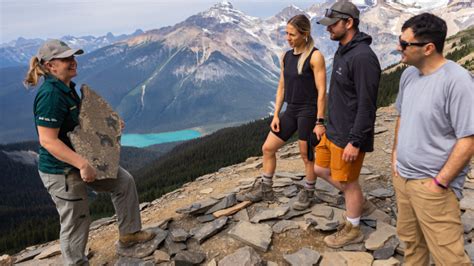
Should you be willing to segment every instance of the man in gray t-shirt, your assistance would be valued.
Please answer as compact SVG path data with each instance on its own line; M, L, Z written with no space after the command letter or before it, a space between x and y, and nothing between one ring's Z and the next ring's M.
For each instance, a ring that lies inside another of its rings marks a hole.
M392 160L393 184L396 192L398 212L397 231L399 238L406 243L405 256L405 265L429 265L430 252L436 265L471 265L470 260L464 251L463 228L460 217L459 200L462 196L462 190L468 169L468 164L474 153L474 83L472 75L466 70L454 62L445 59L442 53L447 30L446 24L441 18L425 13L413 17L403 24L398 49L402 54L402 63L412 65L403 72L400 82L400 88L396 103L396 107L400 115L397 121Z

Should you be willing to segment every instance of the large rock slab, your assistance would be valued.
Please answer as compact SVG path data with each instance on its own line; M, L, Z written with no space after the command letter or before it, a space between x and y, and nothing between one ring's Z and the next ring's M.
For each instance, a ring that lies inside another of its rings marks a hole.
M385 260L375 260L372 265L373 266L397 266L401 265L400 262L400 261L393 257L390 258Z
M139 258L129 257L123 257L119 256L119 258L114 265L117 266L126 266L130 265L139 266L151 266L155 265L154 261L148 260L144 260Z
M278 207L274 208L266 209L259 212L250 219L250 221L254 223L258 223L261 221L278 218L284 215L288 212L289 208L289 206L281 206L283 207Z
M321 217L325 218L329 220L332 220L334 216L334 212L333 208L323 204L318 204L311 207L311 212L314 216Z
M261 258L258 254L253 248L246 246L239 249L233 253L229 255L228 255L218 262L218 266L262 266L263 262Z
M167 262L170 261L170 257L168 253L165 252L160 250L156 250L153 254L153 258L155 263Z
M121 118L103 98L86 85L81 85L81 92L82 96L81 107L79 117L79 125L73 131L68 133L69 138L75 151L83 157L88 160L91 165L96 169L97 175L96 179L113 179L117 178L119 166L121 143L120 145L121 130Z
M159 228L155 228L151 229L148 229L154 231L156 235L152 240L142 243L137 244L130 247L122 247L117 240L116 249L117 255L125 257L130 257L137 258L141 259L150 255L156 250L159 245L168 236L168 232L163 230Z
M472 194L465 193L464 197L460 202L460 208L463 210L469 210L474 211L474 195Z
M271 238L273 233L271 227L266 224L255 224L248 222L244 221L240 221L239 223L229 230L228 234L234 238L257 249L261 251L266 252L271 242Z
M323 254L323 258L319 266L371 266L374 259L373 259L372 255L366 252L351 252L344 251L340 252L327 252Z
M386 213L378 209L377 209L370 214L371 215L366 216L362 216L361 219L362 222L366 221L370 221L383 222L389 224L391 221L391 217Z
M61 254L60 245L61 244L55 244L44 249L40 254L35 257L35 259L40 259L38 260L44 259L55 256Z
M391 237L396 235L396 228L390 225L383 222L377 222L377 227L376 231L371 234L370 234L365 243L365 247L369 250L377 250L383 247L386 241Z
M284 258L290 265L295 266L308 266L317 265L318 262L321 257L321 256L318 252L308 248L303 248L296 252L297 253L283 255Z
M301 210L295 210L291 208L290 208L288 212L283 216L280 217L280 219L284 220L288 220L293 218L296 217L301 216L305 214L309 213L312 211L309 209Z
M220 200L209 198L192 204L182 208L176 210L176 213L185 214L189 214L193 215L202 214L204 213L217 203Z
M272 230L276 233L282 233L288 230L294 229L298 229L299 228L299 224L293 221L286 220L282 220L273 225Z
M206 239L219 232L224 226L227 222L229 217L225 216L217 219L211 222L207 223L204 224L204 225L193 228L190 232L196 240L200 243L204 242Z
M194 265L198 265L206 259L206 255L202 253L185 250L180 252L175 256L174 260L179 264Z
M189 236L190 236L188 232L181 228L178 228L170 230L170 235L171 239L175 242L181 242L186 241Z
M42 252L42 251L46 249L48 247L44 247L32 246L33 247L29 247L19 253L15 255L15 263L18 263L32 259Z
M394 191L389 189L383 188L378 188L374 190L370 192L369 191L369 195L379 198L383 198L392 197L394 195Z
M228 208L233 206L238 203L237 202L236 194L234 193L232 193L222 199L216 204L207 211L206 212L205 214L212 214L220 210Z
M394 255L395 251L398 246L400 242L396 236L392 236L385 242L383 247L373 252L374 259L383 260L388 259Z
M315 226L314 227L315 229L323 231L331 231L336 230L339 225L339 223L338 219L333 219L329 220L325 218L316 216L312 213L309 213L304 216L305 221L310 224Z
M172 256L187 248L186 244L184 243L178 242L174 242L171 238L169 234L168 237L166 237L164 246L170 256Z

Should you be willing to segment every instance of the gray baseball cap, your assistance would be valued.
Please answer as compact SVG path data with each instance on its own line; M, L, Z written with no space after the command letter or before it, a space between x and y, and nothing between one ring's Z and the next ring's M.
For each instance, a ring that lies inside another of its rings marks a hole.
M359 16L360 12L356 6L352 3L351 2L342 0L337 2L330 7L332 8L326 9L325 17L318 21L317 23L325 26L329 26L337 22L341 19L349 18L350 17L355 19L359 19Z
M60 40L52 39L45 42L40 48L36 56L40 61L49 61L53 59L61 58L65 58L69 57L73 55L79 55L85 52L81 49L73 49L69 47L66 43Z

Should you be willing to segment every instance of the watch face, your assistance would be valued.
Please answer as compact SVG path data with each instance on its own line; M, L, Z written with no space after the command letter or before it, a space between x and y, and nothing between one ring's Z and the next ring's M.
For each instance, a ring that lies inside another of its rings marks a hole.
M350 143L353 144L351 145L357 148L360 148L360 142L354 141Z

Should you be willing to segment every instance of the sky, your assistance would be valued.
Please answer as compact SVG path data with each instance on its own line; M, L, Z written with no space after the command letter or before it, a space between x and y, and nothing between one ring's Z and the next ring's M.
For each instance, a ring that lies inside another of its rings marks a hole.
M68 0L0 0L0 43L8 42L19 37L30 38L58 38L66 35L79 36L89 35L100 36L110 32L115 35L124 33L128 34L132 33L137 29L147 30L160 28L166 26L173 25L184 20L188 17L205 10L221 0ZM229 0L234 7L248 15L265 18L274 15L287 6L293 4L303 9L323 0Z

